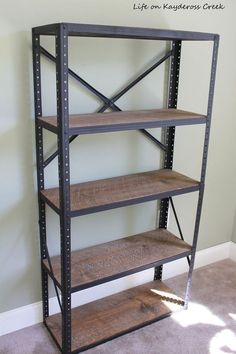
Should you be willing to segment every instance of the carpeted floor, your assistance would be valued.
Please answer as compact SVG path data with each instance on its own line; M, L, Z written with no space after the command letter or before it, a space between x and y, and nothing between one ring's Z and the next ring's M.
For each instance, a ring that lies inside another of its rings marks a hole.
M225 260L199 269L194 272L192 293L191 300L188 311L182 311L172 316L161 321L89 350L84 353L89 354L181 354L217 354L236 353L236 263L230 260ZM36 325L31 327L0 337L0 354L55 354L59 353L47 332L42 325ZM186 283L186 277L183 275L170 279L166 281L180 296Z

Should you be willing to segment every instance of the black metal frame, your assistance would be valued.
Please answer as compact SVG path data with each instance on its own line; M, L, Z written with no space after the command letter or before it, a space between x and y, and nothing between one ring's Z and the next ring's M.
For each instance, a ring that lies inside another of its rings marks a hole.
M202 207L205 184L206 169L207 165L208 151L210 132L213 105L213 101L215 85L216 73L218 54L219 41L219 37L220 36L216 35L214 41L212 57L211 72L210 80L208 101L207 114L207 120L205 129L205 133L203 154L201 170L200 186L199 193L194 231L193 241L192 246L191 258L188 276L188 280L187 285L185 299L185 306L187 309L189 298L192 279L192 274L194 266L198 237L200 222Z
M57 123L59 128L58 139L58 144L59 184L60 206L60 223L61 245L61 278L63 286L61 290L62 298L62 351L66 353L71 351L71 228L70 205L70 175L69 142L69 133L68 135L69 123L68 80L68 34L66 24L59 27L58 33L56 36L56 69L57 91Z
M181 48L181 41L172 41L172 47L173 55L171 61L170 68L169 87L169 91L168 108L177 108L178 91L179 75L180 64ZM164 168L172 169L173 161L174 146L175 130L175 126L171 127L168 127L165 132L165 144L167 147L164 158ZM167 228L168 215L169 203L169 198L161 199L160 205L160 209L159 228ZM155 268L154 276L154 280L158 279L162 279L162 275L163 267L162 266Z
M43 266L43 260L47 258L47 252L46 227L46 208L45 203L42 199L40 193L44 189L44 185L43 150L43 131L42 127L38 123L38 118L42 116L42 108L41 85L41 77L40 54L40 37L38 34L32 33L33 49L33 61L34 83L34 103L36 124L35 125L36 151L37 167L38 200L39 226L40 238L41 258L41 262ZM49 307L48 280L48 276L45 270L42 265L41 269L42 277L42 290L43 312L43 321L45 322L46 317L48 317L49 313Z
M177 108L179 71L180 67L181 44L183 40L213 41L214 45L213 49L211 74L206 122L203 118L200 123L206 123L205 137L201 173L201 178L199 186L191 190L198 190L199 194L193 240L191 251L183 254L182 257L187 257L189 269L185 300L185 308L188 303L195 257L203 197L212 109L216 70L219 39L217 34L139 28L76 24L69 24L61 23L34 28L32 33L33 49L34 93L36 126L35 124L37 167L39 218L40 242L41 246L43 318L46 325L46 319L49 315L48 286L48 275L52 278L62 314L62 348L57 342L52 333L51 333L58 346L64 354L71 354L71 292L82 290L81 286L71 288L71 217L127 205L131 203L118 203L77 213L70 210L70 165L69 156L70 142L76 138L77 134L71 135L69 124L68 81L70 75L100 99L105 104L97 112L103 112L108 108L114 111L122 110L114 103L129 90L171 56L169 84L169 95L168 108ZM80 36L114 38L125 38L159 40L172 40L172 49L142 74L135 79L116 95L109 99L68 68L68 36ZM56 64L57 92L57 118L58 150L44 161L43 150L43 125L38 122L42 114L41 82L40 63L40 54L44 55ZM61 268L61 285L55 279L47 246L46 227L46 218L45 201L60 215ZM58 209L51 205L41 192L44 188L44 169L58 154L60 208ZM174 147L175 127L169 124L165 129L165 138L163 143L154 138L150 133L143 129L140 131L164 151L164 168L172 169ZM181 238L183 239L183 235L174 205L172 196L185 193L176 191L170 195L160 195L150 198L141 198L133 202L133 204L161 198L159 228L167 228L169 204L171 204ZM155 267L154 279L162 279L162 267L165 263L181 257L170 257L172 258L128 272L117 274L107 279L92 283L86 286L87 288L103 282L115 279L151 267ZM56 40L56 57L52 56L49 52L40 46L40 35L54 35ZM48 259L49 270L45 267L43 260ZM58 292L58 288L61 293L61 300ZM84 347L81 351L88 349Z
M58 31L58 26L66 25L68 30L68 36L90 37L111 38L143 39L146 40L148 39L153 40L170 40L203 41L214 41L217 35L213 33L207 33L187 31L172 30L147 28L131 27L110 26L98 25L70 23L61 24L55 23L57 24L53 24L36 27L34 29L34 34L45 35L56 35Z

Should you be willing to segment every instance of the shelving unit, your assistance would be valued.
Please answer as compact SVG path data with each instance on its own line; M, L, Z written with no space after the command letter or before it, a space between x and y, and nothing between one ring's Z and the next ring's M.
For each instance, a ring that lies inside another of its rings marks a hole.
M215 34L140 28L62 23L33 28L33 54L37 168L38 186L39 220L41 251L43 311L44 322L59 348L64 354L77 353L161 319L171 314L175 309L187 307L195 256L203 197L216 70L219 36ZM116 38L171 41L171 48L162 58L110 99L97 90L68 67L68 36ZM70 185L70 142L82 134L105 133L137 129L163 151L163 169ZM110 209L141 203L157 199L161 200L160 207L159 228L157 229L84 249L71 252L71 218ZM213 43L212 61L207 114L203 115L177 109L179 72L182 41L208 41ZM167 108L150 110L122 112L115 102L166 60L170 60L168 99ZM175 126L205 124L205 135L200 182L172 170L175 130ZM138 272L150 268L154 268L154 281L76 308L71 309L71 297L72 293ZM57 116L44 117L42 113L41 83L41 54L56 63L57 89ZM70 115L68 106L69 75L77 80L105 104L97 113ZM198 192L198 202L192 245L187 244L184 240L172 197L190 192ZM178 298L162 281L162 269L164 264L183 257L187 258L189 269L185 299ZM60 255L51 258L48 251L46 232L46 203L60 216ZM45 189L44 176L44 169L58 155L59 187ZM57 134L58 150L45 160L43 151L43 128ZM61 313L54 315L49 314L48 276L52 279L56 291ZM40 35L55 36L56 52L55 57L40 45ZM180 234L179 238L167 230L169 204L171 204ZM159 141L148 132L147 128L163 128L165 135L164 142ZM108 107L114 112L105 112Z

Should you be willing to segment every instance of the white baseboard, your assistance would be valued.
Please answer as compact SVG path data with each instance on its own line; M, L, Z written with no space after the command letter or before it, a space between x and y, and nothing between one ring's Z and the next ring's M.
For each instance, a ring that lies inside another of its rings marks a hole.
M96 291L92 288L84 290L78 293L73 294L72 299L72 306L75 307L92 301L124 290L131 287L140 285L153 279L153 270L147 270L142 272L104 284L102 284L96 287ZM9 311L0 314L0 336L38 323L42 322L42 302L38 302ZM195 269L224 259L230 258L236 262L236 244L232 242L228 242L206 249L197 252L196 256ZM186 259L182 259L166 264L164 268L163 279L166 279L183 273L188 270ZM50 313L53 314L59 312L58 302L56 298L50 298Z
M236 261L236 244L235 242L231 242L230 253L230 257L228 257L234 261Z
M14 309L10 311L4 312L0 314L0 336L32 325L41 322L42 318L42 307L41 302L37 302L39 303L34 303L29 305Z
M219 261L229 258L230 258L231 253L231 249L233 242L226 242L222 244L221 244L202 250L196 252L195 264L194 269L199 268L213 263ZM163 279L165 279L173 277L184 273L188 271L188 266L186 260L187 259L179 259L179 260L169 263L165 265L164 270Z

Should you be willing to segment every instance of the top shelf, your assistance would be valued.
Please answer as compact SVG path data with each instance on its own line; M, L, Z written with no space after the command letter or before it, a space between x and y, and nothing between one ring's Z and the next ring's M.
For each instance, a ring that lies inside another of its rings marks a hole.
M68 23L57 23L55 24L46 25L33 28L33 33L41 35L56 35L57 32L60 26L62 26L67 29L69 36L95 37L110 38L120 38L139 39L162 40L179 40L202 41L214 41L218 36L217 34L177 30L168 30L148 28L136 27L107 26L103 25L82 24Z
M132 130L174 126L200 124L206 123L206 116L190 112L188 112L176 109L158 109L154 110L130 111L116 112L98 113L88 114L70 115L69 120L69 132L71 135L96 133L127 130ZM57 116L51 116L49 117L43 117L38 119L38 123L47 129L55 133L58 133L57 120Z

